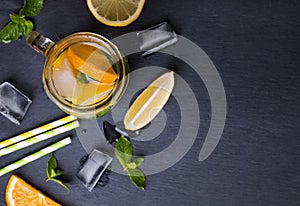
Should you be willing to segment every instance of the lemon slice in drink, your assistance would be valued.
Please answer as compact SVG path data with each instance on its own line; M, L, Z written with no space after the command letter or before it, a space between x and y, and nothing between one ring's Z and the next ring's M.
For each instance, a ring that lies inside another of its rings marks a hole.
M137 19L140 15L144 5L145 1L146 0L87 0L87 4L90 11L96 19L106 25L120 27L128 25Z
M175 81L174 77L174 73L172 71L166 73L162 75L150 84L137 98L129 109L124 118L124 125L127 130L137 130L143 127L149 123L161 110L168 100L173 90Z
M75 91L73 92L76 94L78 93L79 95L75 98L73 100L74 103L80 105L85 105L94 104L95 102L99 102L106 98L112 91L114 87L114 85L110 85L100 84L99 83L95 84L91 82L87 83L78 83Z

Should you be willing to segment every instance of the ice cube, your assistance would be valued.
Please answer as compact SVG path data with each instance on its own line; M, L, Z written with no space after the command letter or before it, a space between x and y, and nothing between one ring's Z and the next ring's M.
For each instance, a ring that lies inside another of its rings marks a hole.
M170 24L167 22L162 22L162 23L142 31L138 32L137 35L139 40L140 46L140 50L143 51L147 51L141 55L144 56L149 55L163 49L176 43L178 40L177 36Z
M95 187L99 186L103 187L107 185L108 184L110 179L109 177L111 173L111 170L107 169L106 169L98 182ZM80 164L79 169L80 170L88 159L89 155L84 155L79 161Z
M65 59L57 59L60 60L57 64L58 65L54 64L53 71L53 79L55 86L56 89L59 94L65 98L70 99L76 99L79 95L77 91L77 84L76 77L75 77L70 64L67 58L63 58Z
M76 175L77 177L90 192L91 192L93 188L94 188L101 177L112 161L112 157L99 151L95 149L94 149L77 173Z
M24 117L29 107L32 102L31 100L17 89L14 86L7 82L5 82L0 85L0 113L14 123L19 125Z

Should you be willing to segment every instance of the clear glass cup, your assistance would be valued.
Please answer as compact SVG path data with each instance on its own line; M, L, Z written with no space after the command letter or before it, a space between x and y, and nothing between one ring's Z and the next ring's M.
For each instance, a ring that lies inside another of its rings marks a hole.
M54 42L37 32L32 32L26 39L27 43L34 49L42 54L46 57L43 73L43 80L44 88L49 98L62 110L71 115L81 118L89 118L100 117L109 111L119 100L126 89L129 79L129 69L127 61L114 44L107 39L97 34L86 32L81 32L72 34L66 37L57 43Z

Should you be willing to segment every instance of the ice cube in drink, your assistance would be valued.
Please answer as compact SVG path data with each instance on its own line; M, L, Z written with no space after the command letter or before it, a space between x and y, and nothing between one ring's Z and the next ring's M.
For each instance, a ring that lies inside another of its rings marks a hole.
M90 43L76 43L64 50L52 64L52 68L54 85L57 92L68 101L73 104L83 106L91 105L96 102L100 102L109 97L116 85L117 75L113 67L114 63L112 59L104 49L97 45Z

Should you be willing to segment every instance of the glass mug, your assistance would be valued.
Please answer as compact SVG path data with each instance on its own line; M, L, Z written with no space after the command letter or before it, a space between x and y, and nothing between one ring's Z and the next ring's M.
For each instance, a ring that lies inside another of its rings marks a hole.
M100 35L88 32L80 32L72 34L55 43L39 33L34 31L28 36L26 40L29 45L37 51L43 54L46 58L43 73L43 82L45 91L50 99L61 109L68 114L81 118L87 118L100 117L109 111L119 100L126 89L129 79L129 68L126 60L114 44Z

